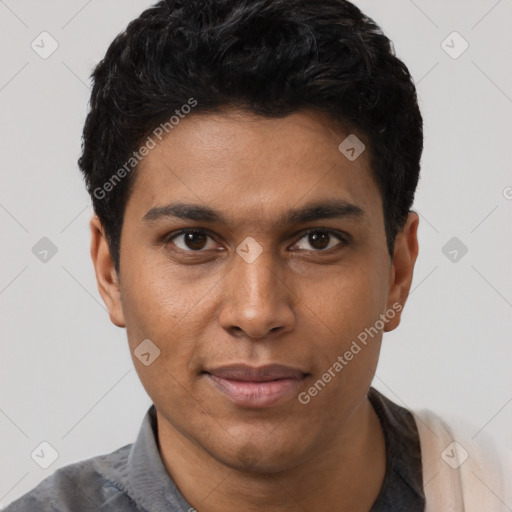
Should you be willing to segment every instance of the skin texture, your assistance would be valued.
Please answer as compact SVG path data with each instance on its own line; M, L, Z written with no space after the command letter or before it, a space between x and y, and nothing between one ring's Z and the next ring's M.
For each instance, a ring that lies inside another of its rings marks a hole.
M382 330L306 405L300 403L295 395L273 407L254 409L237 406L215 388L202 371L225 364L244 363L254 366L276 363L297 367L310 375L302 382L300 391L308 390L366 328L372 326L394 304L405 305L418 251L418 214L411 212L402 231L397 236L393 261L387 252L381 196L371 174L368 150L351 163L337 148L347 135L319 113L302 111L280 119L268 119L228 109L221 114L190 115L142 160L125 212L120 251L120 276L116 274L101 224L95 215L91 220L91 253L101 294L114 324L126 328L135 368L157 411L160 450L165 466L190 504L202 512L321 510L368 511L380 491L385 472L385 444L379 421L366 396L376 368L382 339ZM326 198L348 201L364 209L364 216L315 220L289 226L276 222L283 213ZM166 218L150 223L141 220L151 208L166 205L173 200L211 207L223 216L223 223ZM324 250L303 231L312 228L330 228L350 235L348 245L331 235ZM150 339L161 351L159 358L146 367L132 353L143 339ZM236 248L248 237L253 237L264 251L250 264L236 253ZM187 244L182 235L171 240L169 235L184 228L202 228L212 235L197 245ZM401 320L399 313L385 324L384 331L394 330Z

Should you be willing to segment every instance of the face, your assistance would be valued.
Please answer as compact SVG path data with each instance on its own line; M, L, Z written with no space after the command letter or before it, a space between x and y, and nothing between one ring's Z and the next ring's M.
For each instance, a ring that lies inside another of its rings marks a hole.
M186 118L141 161L125 213L121 239L119 280L113 270L104 239L99 234L92 248L100 289L115 324L126 328L135 367L158 412L159 428L176 433L227 466L275 471L301 463L331 443L364 400L376 368L383 331L396 328L410 283L415 256L414 222L397 239L394 262L387 252L381 197L370 171L368 150L351 162L337 147L348 136L317 113L299 112L281 119L264 119L244 112L228 111L221 115L192 115ZM143 351L146 364L135 356Z

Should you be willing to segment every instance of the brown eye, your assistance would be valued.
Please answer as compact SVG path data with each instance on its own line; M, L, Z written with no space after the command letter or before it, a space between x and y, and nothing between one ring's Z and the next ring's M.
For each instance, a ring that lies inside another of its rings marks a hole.
M192 232L184 234L184 241L188 248L195 250L198 250L204 248L207 236L202 233Z
M299 250L313 250L317 252L334 248L338 246L342 247L348 244L347 240L340 234L335 231L322 229L312 229L307 232L304 235L295 245ZM302 242L304 239L306 243Z
M325 249L329 244L330 239L330 235L322 232L312 233L308 234L309 239L308 240L312 247L316 249Z
M173 243L177 247L182 250L189 252L194 251L200 251L203 249L207 248L208 240L212 238L206 233L202 231L194 230L188 230L177 234L170 238L169 238L167 243Z

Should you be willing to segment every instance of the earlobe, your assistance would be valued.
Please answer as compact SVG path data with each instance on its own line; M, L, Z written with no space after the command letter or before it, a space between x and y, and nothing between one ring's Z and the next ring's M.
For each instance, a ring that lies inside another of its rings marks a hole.
M104 230L100 220L97 215L93 215L90 221L91 237L91 247L90 245L91 256L95 270L97 284L99 292L109 312L110 319L115 326L122 327L126 327L122 306L119 279L111 256L110 251Z
M385 331L388 332L393 330L399 325L402 311L408 296L412 281L415 263L418 255L419 248L417 236L417 231L419 223L419 217L417 213L411 211L402 230L397 235L395 242L394 252L391 271L391 275L387 306L388 310L392 309L399 312L386 324Z

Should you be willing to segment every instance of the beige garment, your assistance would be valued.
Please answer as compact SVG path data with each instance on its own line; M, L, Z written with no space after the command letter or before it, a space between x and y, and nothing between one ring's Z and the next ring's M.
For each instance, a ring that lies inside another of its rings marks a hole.
M484 432L471 436L469 426L459 422L456 429L454 422L450 421L453 428L429 410L413 411L418 429L422 454L424 492L426 496L426 512L512 512L511 479L510 455L497 455L494 445Z

